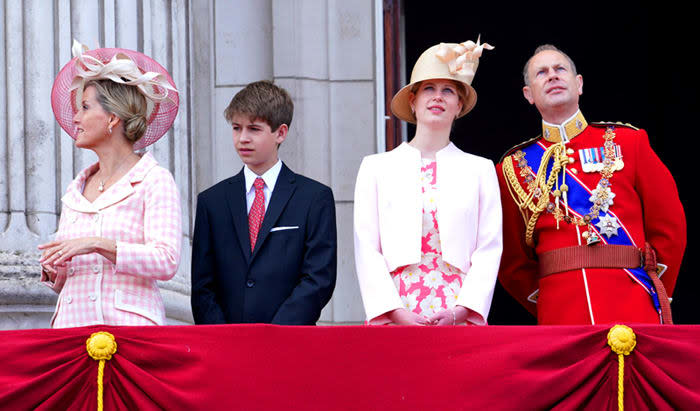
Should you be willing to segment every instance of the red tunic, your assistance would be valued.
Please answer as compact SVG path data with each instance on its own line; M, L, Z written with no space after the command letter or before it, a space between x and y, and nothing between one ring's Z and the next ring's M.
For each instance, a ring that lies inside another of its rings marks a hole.
M601 324L619 322L659 323L660 319L649 294L624 269L577 269L547 276L538 281L538 268L537 255L552 250L586 243L581 234L586 228L561 221L558 230L554 215L545 211L540 216L535 227L534 250L525 243L525 223L505 182L502 163L497 166L503 206L504 245L499 275L500 281L504 288L532 313L537 315L539 324ZM645 131L622 125L616 125L614 143L621 147L624 164L623 169L615 172L610 180L612 192L616 195L610 209L616 215L636 247L641 247L648 241L656 251L658 262L669 266L661 279L670 298L673 291L686 244L686 222L684 213L672 175L651 148ZM574 162L567 166L567 184L574 184L575 177L591 191L595 189L601 177L599 172L582 172L578 150L603 147L606 125L591 124L567 143L567 148L574 149ZM529 144L542 144L545 148L554 144L541 138ZM527 298L539 288L536 305ZM518 165L510 155L502 161L513 161L514 170L519 170ZM527 189L523 177L516 171L521 187ZM528 164L537 173L539 164Z

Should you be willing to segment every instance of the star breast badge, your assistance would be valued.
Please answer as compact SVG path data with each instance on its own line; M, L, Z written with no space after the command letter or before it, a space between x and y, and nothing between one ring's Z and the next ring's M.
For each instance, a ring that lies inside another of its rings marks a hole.
M606 235L609 239L614 235L618 235L618 229L621 227L616 218L610 215L605 216L599 216L599 222L595 225L599 227L601 234Z

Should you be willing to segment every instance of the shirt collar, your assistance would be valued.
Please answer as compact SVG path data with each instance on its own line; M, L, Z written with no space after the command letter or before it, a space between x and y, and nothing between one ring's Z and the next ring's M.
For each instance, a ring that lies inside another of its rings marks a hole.
M282 163L278 158L277 163L269 169L261 176L259 176L249 169L247 165L244 166L244 173L245 181L246 193L250 192L256 178L261 177L264 181L267 188L271 191L273 190L279 175L281 171Z
M545 140L549 142L556 143L563 141L565 142L571 140L582 132L586 128L588 124L581 112L579 110L570 117L559 125L553 124L542 120L542 134Z

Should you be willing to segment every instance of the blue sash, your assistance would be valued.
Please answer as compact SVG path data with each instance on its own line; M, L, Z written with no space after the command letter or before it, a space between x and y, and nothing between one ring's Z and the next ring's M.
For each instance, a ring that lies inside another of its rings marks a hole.
M592 205L589 199L591 195L589 192L579 181L572 177L567 179L568 191L568 204L569 208L582 216L589 213ZM625 269L651 296L655 308L659 313L660 309L659 299L651 278L643 268L638 267ZM533 144L520 150L525 153L525 157L530 167L536 170L539 166L543 156L545 149L537 143ZM633 242L626 231L621 227L618 231L618 235L612 237L608 239L604 238L599 232L598 235L604 242L616 245L621 245L634 246ZM547 169L547 176L550 175L553 165L553 160L550 160ZM608 213L600 212L600 216L612 215L616 218L618 217L608 209ZM595 225L599 220L598 216L591 221L591 225Z

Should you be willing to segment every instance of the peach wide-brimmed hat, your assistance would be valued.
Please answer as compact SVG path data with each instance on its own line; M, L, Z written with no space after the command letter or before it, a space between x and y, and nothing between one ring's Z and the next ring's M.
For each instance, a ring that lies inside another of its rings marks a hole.
M154 143L167 132L175 120L179 106L179 98L177 89L166 69L153 59L137 51L118 48L102 48L91 50L74 40L72 48L73 58L62 68L54 82L51 95L51 103L54 114L61 127L75 140L77 132L73 119L81 104L84 87L87 81L108 79L115 82L136 87L146 97L147 107L146 117L148 125L145 133L134 145L134 150L138 150Z
M457 118L461 117L473 109L478 95L471 85L479 63L479 59L484 49L491 50L495 48L487 43L481 44L479 38L476 43L471 40L460 44L452 43L441 43L431 47L421 54L414 66L411 74L410 83L397 92L391 102L391 110L396 117L411 123L416 123L415 115L411 110L409 102L409 96L414 85L422 81L433 79L447 79L462 83L467 91L466 101L463 101L463 107Z

